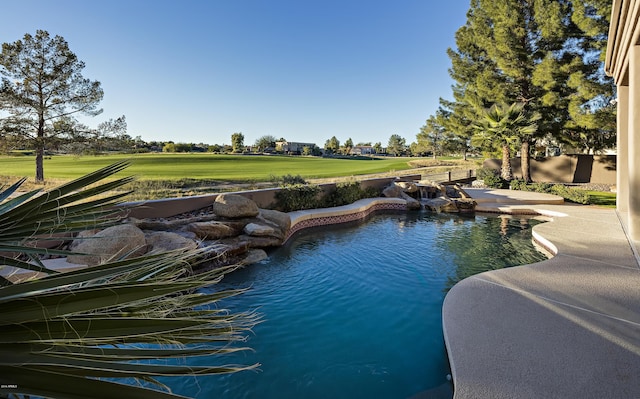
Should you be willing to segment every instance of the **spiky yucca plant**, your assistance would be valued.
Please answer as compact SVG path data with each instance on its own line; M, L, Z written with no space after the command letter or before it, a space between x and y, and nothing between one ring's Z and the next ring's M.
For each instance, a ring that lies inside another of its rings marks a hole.
M20 187L20 181L0 193L0 265L44 273L44 277L14 284L4 277L0 281L0 397L93 398L180 398L153 377L229 373L258 366L211 365L204 367L173 365L148 360L210 356L213 364L217 355L248 349L229 344L243 342L246 334L259 320L254 312L233 314L212 305L224 298L239 294L243 290L226 290L211 294L200 294L197 289L216 283L234 267L227 267L196 275L185 272L202 258L203 252L196 250L149 254L138 258L116 260L97 266L65 273L47 269L39 259L42 254L68 254L64 251L38 248L33 242L59 238L59 234L112 225L122 216L122 208L115 207L126 193L108 194L114 189L132 180L128 177L109 182L99 182L126 168L127 162L120 162L47 192L35 191L9 198ZM147 382L143 384L126 384L132 378ZM18 252L22 257L9 256Z

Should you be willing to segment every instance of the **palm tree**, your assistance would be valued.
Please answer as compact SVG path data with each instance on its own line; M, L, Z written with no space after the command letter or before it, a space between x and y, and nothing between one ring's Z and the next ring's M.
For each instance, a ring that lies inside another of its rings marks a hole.
M510 105L502 104L495 104L490 108L482 113L482 120L478 123L474 124L474 128L476 132L472 138L472 144L482 147L500 147L502 152L501 177L505 180L509 181L513 179L513 173L510 162L511 154L511 147L520 143L525 136L531 135L537 131L537 122L540 118L540 114L527 115L524 110L524 103L514 103Z
M228 290L206 295L198 292L199 288L214 284L235 267L227 267L196 275L189 272L192 265L204 259L202 250L180 250L167 253L152 253L138 258L118 259L94 267L63 273L46 268L39 256L46 254L67 255L66 251L38 248L37 241L60 239L59 234L84 230L94 226L103 227L117 223L123 214L123 207L116 207L126 193L109 194L113 190L131 181L130 177L104 182L99 182L126 168L127 162L120 162L47 192L34 191L13 197L25 179L0 192L0 265L42 273L44 277L16 283L5 277L0 277L0 383L3 387L0 397L26 398L32 395L49 398L178 398L167 387L153 378L159 376L199 375L232 372L257 367L220 365L196 366L161 364L152 360L192 357L218 355L245 349L231 344L245 341L245 335L260 319L254 312L232 314L213 305L221 299L240 294L243 290ZM145 385L125 383L124 378L144 381ZM20 257L9 256L20 252Z

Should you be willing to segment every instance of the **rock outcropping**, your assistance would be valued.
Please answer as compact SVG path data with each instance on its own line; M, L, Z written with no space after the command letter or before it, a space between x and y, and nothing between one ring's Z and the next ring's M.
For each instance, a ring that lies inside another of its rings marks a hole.
M388 186L382 191L382 195L389 198L400 198L406 200L407 204L407 209L413 210L417 210L421 209L421 205L419 201L415 198L409 195L408 193L417 193L418 191L417 185L413 182L397 181Z
M427 210L435 212L457 213L458 212L473 212L477 203L457 184L448 184L446 185L429 181L420 181L417 185L419 190L422 202Z
M393 197L405 199L407 202L407 209L415 210L421 209L424 204L425 209L437 212L445 212L449 213L464 212L471 212L475 210L476 203L458 184L445 185L428 181L420 181L416 183L401 181L396 181L383 190L384 197Z
M291 226L289 214L273 210L259 209L253 201L236 194L222 194L207 208L169 218L147 219L126 219L122 224L99 231L89 231L81 233L68 247L74 251L84 253L67 257L67 262L93 266L109 260L138 256L148 252L163 251L177 249L205 248L209 259L201 265L206 269L234 263L247 264L259 262L267 257L264 248L281 245Z
M107 228L92 235L84 235L84 237L78 238L71 244L71 249L75 252L81 253L85 255L71 255L67 257L67 262L72 263L93 266L103 263L113 259L123 259L138 256L147 252L147 245L145 234L138 228L130 224L124 224Z

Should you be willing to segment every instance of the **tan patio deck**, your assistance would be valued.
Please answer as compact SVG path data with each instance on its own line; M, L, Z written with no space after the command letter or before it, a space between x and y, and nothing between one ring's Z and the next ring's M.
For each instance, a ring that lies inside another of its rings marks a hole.
M523 213L535 212L550 216L553 221L534 226L534 238L555 253L555 258L539 263L483 273L466 279L454 286L445 298L443 310L443 327L453 375L455 399L470 398L640 398L640 378L636 375L640 369L640 271L636 254L639 243L629 241L615 210L575 205L559 205L554 198L539 194L504 190L482 190L470 189L468 193L478 201L478 210Z

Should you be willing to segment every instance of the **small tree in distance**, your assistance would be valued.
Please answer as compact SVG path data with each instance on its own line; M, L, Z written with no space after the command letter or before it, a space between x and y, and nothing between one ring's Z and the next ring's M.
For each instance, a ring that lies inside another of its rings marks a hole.
M244 136L241 132L237 132L232 134L231 139L232 151L235 153L239 153L243 151L244 145Z
M265 135L260 137L255 141L254 147L255 146L256 147L256 151L260 152L265 150L270 147L275 147L275 142L277 141L275 137L276 136L269 135Z
M348 138L345 142L343 147L345 156L346 155L349 154L354 145L353 142L354 141L350 138Z
M382 153L382 146L381 142L375 142L377 143L373 144L373 148L376 154L377 153Z
M336 136L333 136L325 142L324 148L327 153L332 154L338 152L338 151L340 147L340 143Z
M387 152L395 156L401 155L404 151L406 146L406 140L397 134L394 134L389 137Z

